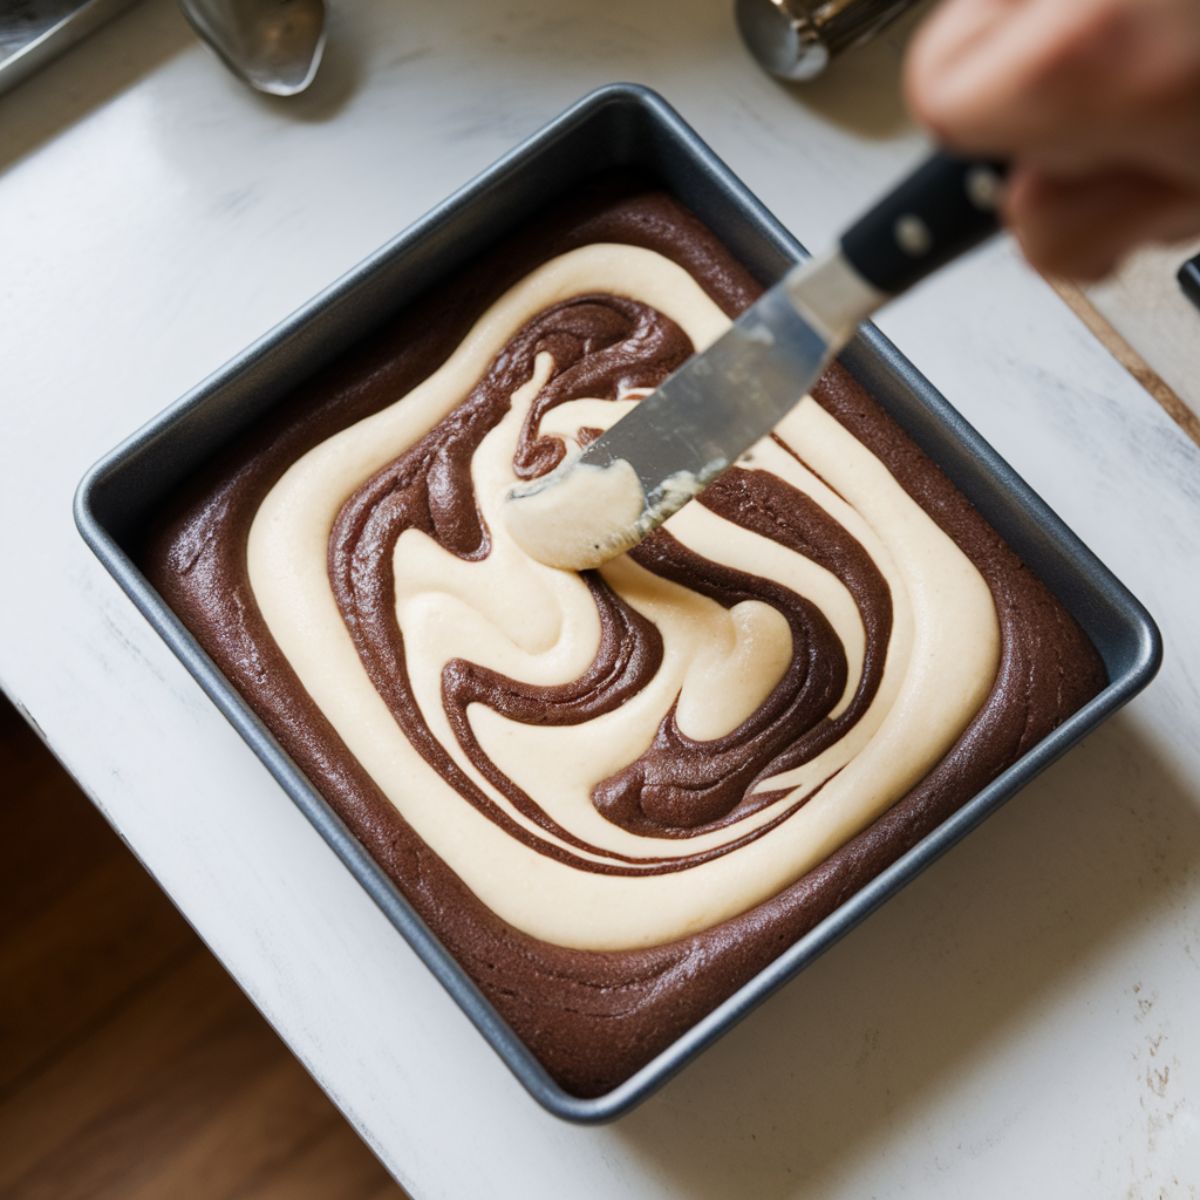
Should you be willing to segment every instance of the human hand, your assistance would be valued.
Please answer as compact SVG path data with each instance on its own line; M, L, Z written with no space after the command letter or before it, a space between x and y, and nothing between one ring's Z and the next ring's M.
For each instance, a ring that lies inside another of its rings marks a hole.
M1013 162L1003 214L1031 263L1043 271L1084 279L1102 278L1130 249L1143 242L1176 240L1200 233L1200 0L945 0L919 31L906 63L906 91L912 112L947 146L965 153L1004 157Z

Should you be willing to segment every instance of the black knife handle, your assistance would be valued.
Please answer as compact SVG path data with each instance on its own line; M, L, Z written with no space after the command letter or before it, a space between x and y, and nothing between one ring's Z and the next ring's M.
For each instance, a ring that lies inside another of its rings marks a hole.
M1007 165L1003 162L961 158L936 152L841 236L841 252L865 280L887 295L897 295L984 240L999 230L998 207Z

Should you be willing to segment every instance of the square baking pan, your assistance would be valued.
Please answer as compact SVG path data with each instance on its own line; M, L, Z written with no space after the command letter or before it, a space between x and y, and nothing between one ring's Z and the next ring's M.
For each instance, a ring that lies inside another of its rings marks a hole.
M559 1117L581 1122L610 1120L632 1108L980 822L1030 779L1148 683L1161 660L1160 634L1144 608L880 332L866 327L842 355L843 363L937 463L1081 623L1103 658L1110 682L1106 688L960 809L628 1080L604 1095L586 1099L568 1093L550 1077L287 755L135 566L130 551L166 496L201 464L316 372L421 294L554 199L604 170L632 169L656 179L701 218L764 285L773 282L804 253L802 248L669 106L655 93L633 85L611 85L590 94L322 293L101 460L82 481L75 500L76 523L89 546L534 1098Z

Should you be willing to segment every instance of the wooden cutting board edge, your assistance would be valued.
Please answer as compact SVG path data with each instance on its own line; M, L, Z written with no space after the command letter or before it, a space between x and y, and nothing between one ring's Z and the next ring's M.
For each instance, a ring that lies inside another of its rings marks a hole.
M1047 277L1047 281L1097 338L1197 445L1200 445L1200 418L1125 339L1119 334L1076 284L1057 278Z

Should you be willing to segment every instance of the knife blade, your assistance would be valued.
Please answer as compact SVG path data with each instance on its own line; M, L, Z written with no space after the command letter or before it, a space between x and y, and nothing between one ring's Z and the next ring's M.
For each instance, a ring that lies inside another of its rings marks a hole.
M523 549L548 565L577 570L595 567L629 549L701 491L771 430L802 398L863 321L887 301L996 231L1002 164L935 154L844 234L837 247L820 258L798 265L735 320L728 330L577 455L543 478L511 489L504 508L508 530Z

